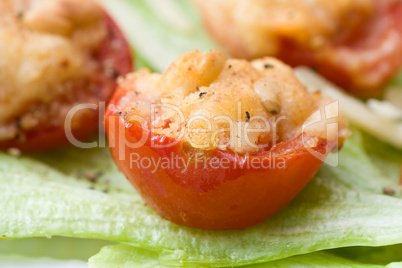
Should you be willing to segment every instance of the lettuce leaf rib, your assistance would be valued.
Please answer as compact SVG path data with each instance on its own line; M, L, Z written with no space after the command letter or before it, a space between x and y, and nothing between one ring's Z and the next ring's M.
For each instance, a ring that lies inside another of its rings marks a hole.
M175 58L186 52L198 49L202 51L206 51L218 47L208 36L205 30L194 7L186 0L166 0L162 1L134 0L98 0L116 20L127 38L133 46L135 50L150 67L157 71L164 71Z

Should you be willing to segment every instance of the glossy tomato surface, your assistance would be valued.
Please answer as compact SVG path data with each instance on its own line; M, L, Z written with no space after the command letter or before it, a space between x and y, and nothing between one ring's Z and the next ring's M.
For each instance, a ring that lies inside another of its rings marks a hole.
M95 88L90 90L79 88L73 89L75 97L71 100L71 109L75 105L81 103L93 103L97 104L109 101L117 85L116 80L117 76L124 75L133 70L133 63L130 46L116 24L103 8L104 18L108 33L107 38L101 43L92 56L93 58L101 63L96 74L92 79ZM50 123L47 125L43 125L31 131L21 131L19 136L23 137L5 141L0 141L0 149L15 148L19 149L24 152L29 152L47 150L56 147L69 144L64 127L64 120L56 125ZM85 115L81 117L79 123L70 130L76 140L84 141L95 135L99 130L99 122L103 123L99 118L99 110L87 108L82 111Z
M339 37L315 51L301 49L287 40L283 40L283 45L278 57L292 66L305 65L311 66L319 73L352 93L362 97L376 97L380 96L385 83L401 68L402 62L402 1L398 0L376 0L376 11L372 18L355 31L347 34L339 34Z
M288 142L279 143L268 151L262 151L254 155L237 155L230 151L224 151L217 149L210 151L201 151L192 147L184 141L153 133L138 123L126 123L124 118L111 109L125 93L122 89L116 93L105 119L106 130L112 155L119 168L141 195L148 205L164 218L180 225L210 230L242 229L262 222L282 209L301 191L317 172L322 165L322 161L313 156L304 146L302 134ZM317 143L313 150L326 156L326 152L335 145L321 139Z

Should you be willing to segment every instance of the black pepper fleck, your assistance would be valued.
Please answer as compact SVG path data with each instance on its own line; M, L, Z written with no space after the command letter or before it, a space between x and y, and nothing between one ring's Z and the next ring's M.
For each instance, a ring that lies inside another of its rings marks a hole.
M250 114L247 110L246 113L246 122L249 122L251 117L250 118Z
M81 171L76 175L80 178L82 178L87 180L91 182L96 182L98 179L102 174L103 173L99 171L97 172L85 171Z
M16 134L16 140L19 142L24 142L26 141L26 137L23 133L19 132Z
M117 70L113 69L110 69L107 71L107 75L110 77L114 78L118 78L120 75L120 74Z
M337 153L339 150L339 146L333 146L335 147L331 149L332 154L333 153Z
M207 93L208 92L201 92L199 95L200 98L204 97Z
M270 64L265 64L264 67L265 69L274 68L274 66Z
M396 194L395 190L385 187L383 188L383 192L385 195L394 196Z
M20 131L21 127L21 118L19 117L15 117L14 121L15 119L15 123L18 130L19 129Z

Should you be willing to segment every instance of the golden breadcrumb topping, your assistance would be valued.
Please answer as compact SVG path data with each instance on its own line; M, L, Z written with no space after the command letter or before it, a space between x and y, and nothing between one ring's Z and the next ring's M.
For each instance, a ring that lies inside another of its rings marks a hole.
M307 119L324 104L328 104L332 101L316 93L311 95L295 76L291 68L278 60L271 58L265 58L249 62L245 60L227 59L222 52L212 50L207 53L193 52L185 54L174 61L164 74L153 74L145 69L130 75L120 82L120 87L128 92L118 103L117 112L128 122L139 122L157 134L162 134L170 137L183 139L196 149L211 150L215 148L232 150L239 153L252 153L264 148L270 148L278 142L291 140L302 133L303 126ZM316 137L326 137L325 126L319 125L309 131ZM342 124L341 128L346 128L347 123L341 114L336 120ZM331 139L336 139L335 134Z

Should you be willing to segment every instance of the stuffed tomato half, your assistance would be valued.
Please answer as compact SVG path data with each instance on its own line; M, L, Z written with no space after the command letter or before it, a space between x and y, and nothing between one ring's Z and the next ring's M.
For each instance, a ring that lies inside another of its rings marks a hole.
M227 0L217 2L212 0L194 0L202 14L204 23L212 36L233 56L248 59L253 59L265 56L274 56L293 66L308 66L313 68L319 73L351 93L361 97L380 97L385 84L400 70L402 63L402 1L398 0L331 1L323 0L275 1L253 0L249 1Z
M126 74L132 70L132 61L130 48L118 27L104 9L90 0L34 0L26 1L4 0L0 5L0 149L17 148L23 151L34 151L48 149L69 143L67 133L76 140L85 140L98 132L99 120L98 103L109 101L116 86L116 77ZM87 105L69 117L69 112L78 104Z
M211 230L242 229L262 222L286 206L306 185L319 169L328 153L341 147L348 134L347 122L332 100L317 93L310 94L294 75L292 69L276 59L264 58L250 62L243 60L227 59L223 53L216 51L202 53L195 51L184 55L175 60L164 74L152 73L145 69L129 75L119 81L119 86L108 108L105 120L107 134L113 158L120 169L142 196L147 204L163 217L180 225ZM327 124L322 114L331 119L331 124Z

